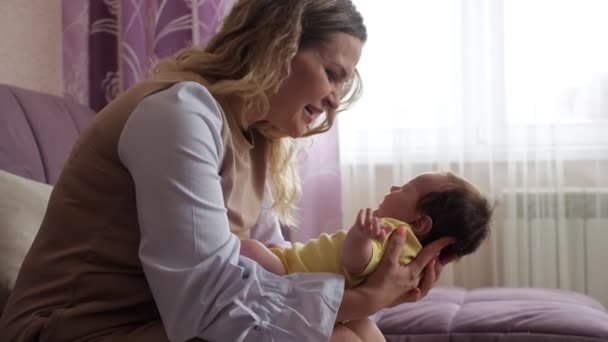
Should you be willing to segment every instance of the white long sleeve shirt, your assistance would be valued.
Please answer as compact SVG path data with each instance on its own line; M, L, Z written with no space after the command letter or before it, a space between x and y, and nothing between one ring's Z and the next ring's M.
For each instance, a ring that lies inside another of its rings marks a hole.
M141 236L139 256L169 338L173 341L181 341L196 337L212 341L329 341L344 290L344 280L340 275L320 274L296 274L280 277L267 272L250 259L239 256L240 240L230 232L218 171L222 159L223 145L220 132L223 124L221 110L206 88L195 82L181 82L168 89L149 96L142 101L130 116L121 133L118 148L119 157L130 173L134 181ZM267 199L257 226L252 231L252 237L267 242L281 243L282 239L276 217L269 208Z

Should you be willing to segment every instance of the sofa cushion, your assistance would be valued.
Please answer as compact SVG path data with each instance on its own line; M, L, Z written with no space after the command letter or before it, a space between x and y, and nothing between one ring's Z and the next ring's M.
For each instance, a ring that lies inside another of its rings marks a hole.
M19 269L28 250L32 243L44 215L52 186L34 181L0 170L0 301L0 313L4 307L9 294L15 282Z
M589 297L578 293L555 289L523 288L483 288L471 290L460 288L435 288L419 303L406 304L384 311L378 325L389 341L412 342L435 341L439 342L480 341L608 341L608 314L600 303Z

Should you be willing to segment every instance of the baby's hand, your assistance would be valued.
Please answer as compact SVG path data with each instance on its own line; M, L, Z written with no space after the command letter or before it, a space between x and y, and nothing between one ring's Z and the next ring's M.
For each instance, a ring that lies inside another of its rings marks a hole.
M382 242L386 239L391 230L391 228L380 224L379 218L373 216L371 208L367 208L365 209L361 209L358 214L355 223L351 229L355 229L359 236L366 238L373 239Z

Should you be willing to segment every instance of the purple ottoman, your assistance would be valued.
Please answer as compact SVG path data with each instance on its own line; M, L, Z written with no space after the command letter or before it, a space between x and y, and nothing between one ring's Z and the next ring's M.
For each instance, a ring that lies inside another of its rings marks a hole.
M596 341L608 341L608 314L601 304L587 296L573 292L553 289L517 288L483 288L471 290L460 288L436 288L431 291L427 297L417 303L405 304L395 308L385 310L378 324L388 341L426 342L495 341L507 342L512 341Z

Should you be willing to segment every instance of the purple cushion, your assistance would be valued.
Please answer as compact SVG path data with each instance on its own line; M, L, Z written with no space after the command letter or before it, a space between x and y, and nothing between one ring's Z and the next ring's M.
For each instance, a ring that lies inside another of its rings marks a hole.
M608 341L608 313L597 301L578 293L554 289L514 288L485 288L470 290L459 288L436 288L431 291L428 296L419 302L385 310L378 324L388 341L426 341L512 341Z
M0 84L0 169L34 180L51 184L55 183L72 146L81 130L90 122L94 114L92 110L71 100Z

